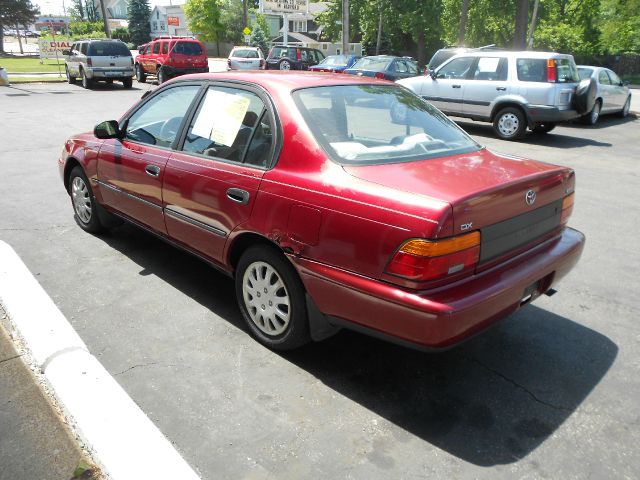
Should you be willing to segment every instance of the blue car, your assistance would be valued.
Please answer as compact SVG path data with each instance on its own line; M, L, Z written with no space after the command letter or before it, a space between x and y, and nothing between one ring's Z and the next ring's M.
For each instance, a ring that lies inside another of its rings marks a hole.
M345 69L344 73L356 75L372 77L389 80L393 81L418 75L417 63L411 57L400 57L383 55L371 56L363 57L350 68Z
M309 67L309 71L320 72L342 73L346 69L354 65L361 57L357 55L332 55L327 57L321 62L315 66Z

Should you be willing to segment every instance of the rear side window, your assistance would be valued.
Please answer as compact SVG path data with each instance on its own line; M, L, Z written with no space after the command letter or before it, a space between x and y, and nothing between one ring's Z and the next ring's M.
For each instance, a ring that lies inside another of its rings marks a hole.
M517 59L516 66L518 80L532 82L547 82L547 59Z
M88 48L88 44L86 43L82 43L80 47L80 52L85 55L87 54Z
M508 63L506 58L494 57L480 57L477 64L473 80L505 81L507 80L507 75L508 71L507 67Z
M168 42L162 42L162 54L167 54L168 52Z
M174 45L173 49L173 53L186 55L193 56L199 56L203 54L200 44L195 42L191 42L179 41Z
M611 83L606 71L600 71L598 77L599 83L603 85L610 85Z
M93 56L131 56L130 52L125 44L121 42L94 42L89 45L88 55Z
M153 46L153 52L154 54L158 54L160 51L160 42L156 42Z

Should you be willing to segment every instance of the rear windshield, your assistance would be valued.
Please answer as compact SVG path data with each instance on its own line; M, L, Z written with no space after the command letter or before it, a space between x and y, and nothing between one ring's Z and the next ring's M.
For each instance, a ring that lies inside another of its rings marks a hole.
M343 55L332 55L334 56L329 56L324 59L321 63L323 65L346 65L347 63L347 57Z
M124 43L120 42L93 42L89 44L88 55L91 56L131 56L131 53L128 48Z
M537 82L548 82L547 69L547 59L517 59L516 63L518 79L522 81ZM556 83L578 83L580 78L575 63L572 59L564 58L555 58L556 72Z
M199 43L194 42L190 42L178 41L174 46L172 52L178 54L188 55L193 56L198 56L203 54L202 49Z
M258 52L255 50L245 49L241 49L243 50L236 50L232 53L232 57L239 58L259 58Z
M382 59L374 57L370 58L365 57L357 61L351 68L355 69L375 71L381 71L386 70L387 66L391 63L392 59Z
M342 164L384 164L439 157L475 151L482 148L442 113L419 97L403 88L395 85L338 85L308 88L295 91L293 96L297 106L316 139L331 158Z
M580 79L583 80L589 78L590 78L593 73L593 69L587 68L578 68L578 71Z

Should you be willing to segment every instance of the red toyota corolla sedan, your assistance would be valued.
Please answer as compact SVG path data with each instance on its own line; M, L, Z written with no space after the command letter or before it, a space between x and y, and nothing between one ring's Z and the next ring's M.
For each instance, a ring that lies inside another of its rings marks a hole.
M147 230L202 258L234 278L238 303L251 333L269 348L285 350L328 337L342 326L414 347L429 349L447 348L483 330L552 288L579 261L585 236L566 226L573 207L575 178L572 169L489 152L428 103L398 84L361 77L281 72L188 75L167 83L132 107L119 121L102 122L92 132L74 136L66 142L58 165L80 227L94 233L123 219Z

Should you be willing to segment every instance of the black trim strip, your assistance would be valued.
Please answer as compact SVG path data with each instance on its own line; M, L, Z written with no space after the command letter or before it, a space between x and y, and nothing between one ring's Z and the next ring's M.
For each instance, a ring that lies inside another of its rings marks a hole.
M169 208L164 209L165 214L170 216L176 219L200 228L217 235L223 237L227 236L226 232L218 228L209 225Z
M434 97L423 95L422 98L428 101L436 101L460 104L464 103L472 105L489 106L490 102L459 99L448 98L442 97Z
M124 191L112 185L106 183L100 180L95 180L99 185L109 189L113 191L129 198L140 202L155 209L162 210L162 206L159 205L137 196L130 193Z

